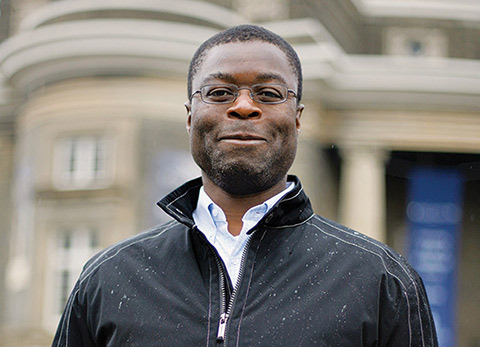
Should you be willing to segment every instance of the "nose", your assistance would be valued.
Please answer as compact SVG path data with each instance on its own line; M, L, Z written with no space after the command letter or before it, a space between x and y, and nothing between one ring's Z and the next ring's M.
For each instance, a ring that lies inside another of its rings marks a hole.
M246 119L260 117L262 113L262 111L258 106L252 99L250 95L250 91L244 89L238 91L239 94L236 99L227 110L227 114L231 117L241 118Z

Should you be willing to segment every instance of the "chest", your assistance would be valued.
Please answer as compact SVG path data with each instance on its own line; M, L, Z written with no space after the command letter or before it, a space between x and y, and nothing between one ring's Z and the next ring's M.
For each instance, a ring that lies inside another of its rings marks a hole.
M354 345L367 337L362 335L362 326L376 326L377 309L376 289L372 281L365 281L366 273L353 263L340 267L334 265L344 255L324 253L304 248L302 243L271 239L266 248L264 242L254 241L249 244L242 265L240 286L234 291L225 280L224 266L213 249L208 246L194 247L189 251L146 262L139 260L123 266L122 271L108 273L103 276L103 283L89 300L97 300L95 316L95 335L101 345L116 346L122 345L137 346L169 346L173 344L185 346L241 346L262 345L267 346ZM217 338L221 315L228 311L229 318L225 326L225 338L219 343ZM372 329L372 341L376 334Z

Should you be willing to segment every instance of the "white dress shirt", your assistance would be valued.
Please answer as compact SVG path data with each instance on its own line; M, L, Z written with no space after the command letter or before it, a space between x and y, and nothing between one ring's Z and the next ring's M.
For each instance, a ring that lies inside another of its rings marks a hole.
M286 189L262 203L249 209L242 218L243 225L239 236L234 236L228 232L228 225L225 214L221 208L213 202L209 196L205 193L203 186L200 189L199 197L196 210L193 213L193 218L195 223L198 228L206 237L209 242L214 246L224 263L232 284L235 288L237 281L240 269L242 253L251 235L247 235L247 232L253 228L283 196L292 190L294 186L294 182L288 182Z

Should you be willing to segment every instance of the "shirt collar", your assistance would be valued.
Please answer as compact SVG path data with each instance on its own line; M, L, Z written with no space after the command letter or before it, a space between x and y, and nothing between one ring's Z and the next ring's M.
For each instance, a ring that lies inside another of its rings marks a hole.
M196 226L209 238L215 238L216 226L219 223L226 223L226 218L222 209L217 205L213 201L206 193L202 185L199 192L199 196L196 210L193 212L193 216ZM242 218L242 220L245 224L246 219L257 222L269 212L279 200L293 189L295 185L293 182L287 182L287 188L267 200L261 204L254 206L247 211Z

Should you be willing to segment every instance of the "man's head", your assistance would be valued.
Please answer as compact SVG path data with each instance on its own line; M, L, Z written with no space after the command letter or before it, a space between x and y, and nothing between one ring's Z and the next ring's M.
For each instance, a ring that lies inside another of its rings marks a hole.
M262 27L254 25L241 25L227 29L213 36L200 45L193 57L190 63L187 82L188 94L189 99L193 91L192 86L192 81L203 61L205 55L212 47L233 42L244 42L259 41L271 43L284 52L297 78L297 102L300 102L302 95L303 80L301 64L297 54L291 45L278 35Z
M299 104L297 93L301 77L300 66L292 62L290 50L268 40L261 39L254 35L251 39L231 39L228 35L220 34L218 36L229 38L202 49L202 45L192 61L189 77L190 98L185 105L188 112L187 128L190 135L190 144L193 157L202 170L202 177L229 194L237 196L253 195L275 187L285 180L287 172L294 160L303 105ZM266 32L273 37L277 36L262 28L244 26L228 30L234 32Z

